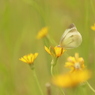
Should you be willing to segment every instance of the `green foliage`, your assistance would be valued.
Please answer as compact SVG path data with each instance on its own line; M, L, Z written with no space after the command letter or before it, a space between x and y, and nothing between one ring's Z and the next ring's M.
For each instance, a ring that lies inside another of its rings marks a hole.
M50 74L50 62L51 60L49 55L45 52L44 47L42 40L37 40L36 37L37 33L42 27L47 26L49 27L49 34L58 44L60 39L60 38L64 31L71 23L75 23L76 26L79 32L82 34L83 40L82 44L78 48L69 50L60 58L60 63L58 67L59 68L61 68L60 71L62 71L62 68L66 59L68 55L74 55L75 52L77 52L83 57L85 61L85 65L90 69L91 69L93 73L93 77L89 80L93 87L94 89L95 87L95 75L94 77L95 69L95 31L91 30L91 24L92 26L95 22L95 6L94 8L95 1L93 0L0 0L0 53L1 51L0 60L0 95L41 95L38 93L40 93L34 78L32 75L33 75L33 73L28 65L21 62L19 60L20 57L27 54L32 52L33 53L37 52L40 54L35 62L35 69L39 80L43 91L44 91L44 95L47 95L45 83L50 82L51 77ZM76 95L80 95L82 92L82 95L94 95L94 93L90 90L84 91L89 88L83 89L79 89L77 93L81 93L79 94L74 94ZM51 88L52 92L52 95L61 95L61 93L56 88L52 86ZM72 95L73 91L68 91L71 89L66 89L66 95ZM84 90L83 94L82 90Z

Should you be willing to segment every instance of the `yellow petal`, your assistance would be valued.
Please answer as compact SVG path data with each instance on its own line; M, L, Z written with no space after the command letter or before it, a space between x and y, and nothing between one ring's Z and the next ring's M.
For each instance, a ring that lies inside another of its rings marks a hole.
M30 54L25 57L27 57L27 61L30 63L32 63L34 61L32 60L34 56L32 55L34 54Z
M69 74L66 74L57 76L56 77L52 79L54 85L55 84L57 86L67 88L68 87L72 87L73 84L70 78Z
M35 53L34 56L35 59L38 55L38 53Z
M36 38L39 39L40 39L46 36L48 32L48 27L45 27L41 29L38 33Z
M58 47L54 47L55 53L57 57L61 55L62 53L62 48Z
M46 52L50 54L51 55L52 55L49 49L45 46L44 49L45 47Z
M26 63L28 62L23 58L18 59L22 61Z
M62 55L66 50L65 50L61 47L56 47L58 46L54 47L54 49L56 57L58 57Z
M79 56L79 54L77 53L75 53L75 59L78 60Z
M84 61L84 60L81 56L79 59L78 57L78 62L82 63L83 65Z
M21 60L23 62L30 64L32 64L38 55L38 53L32 54L33 53L26 55L20 58L19 60Z
M76 73L76 77L78 77L77 81L81 83L81 82L85 82L87 80L91 77L91 72L88 70L81 70L83 71L79 71Z
M95 30L95 23L92 27L91 25L91 28L94 32Z
M38 53L35 53L32 59L32 61L34 61L38 55Z
M71 62L66 62L65 65L65 67L74 67L74 64Z
M75 63L76 62L75 58L70 56L70 58L69 56L67 60L70 62Z
M65 88L68 87L73 87L78 85L83 82L87 81L91 76L91 72L89 70L77 71L76 69L76 71L72 73L68 73L56 76L52 79L54 85L55 84L57 86Z

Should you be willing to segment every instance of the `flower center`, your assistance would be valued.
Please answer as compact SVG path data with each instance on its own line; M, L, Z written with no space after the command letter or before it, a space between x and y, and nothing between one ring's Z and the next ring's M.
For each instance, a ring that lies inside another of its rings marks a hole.
M79 63L75 63L75 69L80 69L81 68Z

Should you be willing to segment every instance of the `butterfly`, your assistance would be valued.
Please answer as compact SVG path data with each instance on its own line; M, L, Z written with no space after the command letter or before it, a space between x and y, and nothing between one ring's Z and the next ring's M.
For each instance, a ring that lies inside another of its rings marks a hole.
M58 46L68 49L70 49L78 47L82 42L82 36L81 35L77 30L76 26L73 24L71 24L65 31L62 36L61 38Z

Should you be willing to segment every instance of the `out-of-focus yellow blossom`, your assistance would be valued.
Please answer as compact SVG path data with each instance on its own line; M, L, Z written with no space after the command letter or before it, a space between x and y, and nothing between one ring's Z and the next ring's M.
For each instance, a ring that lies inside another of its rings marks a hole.
M71 73L72 72L76 70L81 70L85 68L84 61L84 60L81 56L80 58L78 53L75 53L75 57L69 56L71 57L68 57L66 64L65 62L65 67L66 67L71 69Z
M94 32L95 30L95 23L92 27L91 25L91 28Z
M56 76L52 79L53 84L55 84L57 86L65 88L72 87L74 87L78 85L83 82L84 82L90 78L91 76L91 72L87 70L78 70L76 71L71 73L71 72L64 74Z
M38 53L34 53L33 55L32 53L27 55L26 55L20 58L19 60L21 60L23 62L30 64L32 64L38 55Z
M41 29L38 33L36 38L39 39L40 39L46 36L48 32L48 27L45 27Z
M58 47L58 46L47 48L45 45L44 49L45 47L46 52L53 56L58 58L59 57L63 54L66 50L65 51L62 47Z

